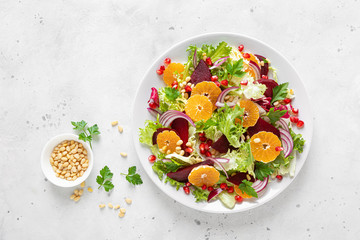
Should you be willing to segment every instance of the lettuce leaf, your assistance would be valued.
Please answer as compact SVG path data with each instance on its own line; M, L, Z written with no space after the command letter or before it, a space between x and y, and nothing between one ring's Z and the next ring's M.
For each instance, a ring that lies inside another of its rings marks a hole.
M139 140L140 142L149 146L153 146L152 139L153 134L158 128L162 128L163 127L159 122L159 114L156 121L148 120L145 121L145 127L139 129L140 133L139 136Z
M239 171L242 172L250 172L248 173L254 176L254 159L251 153L250 147L250 143L248 142L246 143L242 143L241 147L235 150L230 150L224 155L221 157L230 159L229 163L224 163L222 164L226 170L226 171L233 170Z
M169 182L170 184L171 185L176 187L176 190L179 190L179 188L184 186L184 183L180 182L177 181L168 177L167 176L164 182L165 183Z
M169 162L164 162L160 160L158 160L153 164L152 168L154 171L158 176L160 180L162 180L164 175L170 172L174 172L178 170L181 166L181 165L173 161Z
M193 185L194 189L191 191L194 196L196 200L196 202L207 201L209 193L210 192L206 190L202 190L201 188L194 186Z
M184 111L187 100L181 96L180 92L177 90L173 90L172 91L170 87L164 87L159 89L159 95L160 105L159 109L164 112L168 110L171 110Z
M303 139L301 134L296 134L290 127L290 133L293 140L294 144L293 150L295 150L299 152L300 153L304 152L303 151L303 149L305 142L305 140Z

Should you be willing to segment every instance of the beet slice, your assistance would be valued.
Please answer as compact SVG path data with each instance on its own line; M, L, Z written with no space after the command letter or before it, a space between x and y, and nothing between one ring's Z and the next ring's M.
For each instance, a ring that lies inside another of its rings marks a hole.
M201 82L206 81L211 81L211 72L209 69L208 65L201 59L199 63L192 74L190 82L195 85Z
M226 180L228 181L234 184L234 185L238 185L242 183L243 180L247 180L251 182L255 182L255 181L254 177L250 174L242 172L239 172L237 173L233 176L230 177ZM248 180L248 175L250 178L250 180Z
M265 75L266 76L268 75L269 69L269 64L264 62L264 66L261 66L260 72L261 76ZM261 61L263 61L265 58L266 60L266 58L260 55L254 55Z
M218 140L213 143L211 147L221 153L227 153L228 149L230 148L230 144L225 135L222 135Z
M272 99L273 95L273 87L274 89L277 85L278 87L278 82L277 84L274 80L270 79L266 79L262 78L256 81L258 82L258 83L266 85L267 88L264 94L267 97L271 97Z
M187 182L188 180L188 176L192 170L194 168L203 165L208 165L213 166L213 161L209 160L205 160L205 161L182 168L178 169L176 172L172 172L168 173L167 174L168 177L175 180L179 182Z
M189 134L188 129L189 127L187 119L177 118L171 124L172 129L179 133L180 134L178 134L180 138L183 142L182 146L181 144L182 149L184 149L186 148L186 144L188 141Z
M157 138L158 134L166 130L173 131L178 135L179 135L177 131L173 129L169 128L161 128L157 129L154 133L152 137L152 141L153 145L157 144Z
M261 118L259 118L257 122L254 126L248 128L247 131L247 132L250 136L251 137L257 133L261 131L271 132L273 133L280 138L280 134L279 130L272 125Z

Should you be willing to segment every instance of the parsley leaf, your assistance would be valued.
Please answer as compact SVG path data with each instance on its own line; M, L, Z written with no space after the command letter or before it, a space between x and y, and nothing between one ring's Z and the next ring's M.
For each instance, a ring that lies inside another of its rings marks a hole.
M239 59L239 60L234 63L235 64L229 63L226 66L226 68L227 72L232 76L238 77L242 77L247 73L243 71L243 59Z
M72 129L77 130L82 132L79 135L79 140L81 140L85 142L89 142L90 147L92 148L92 144L91 143L93 139L93 136L101 134L100 133L97 124L87 128L87 123L83 120L79 122L73 122L72 120L71 124L75 127Z
M168 98L170 100L174 101L176 99L180 96L180 92L178 90L171 87L166 87L165 90L165 94L166 98Z
M305 140L303 139L301 134L296 134L290 127L290 133L293 140L294 144L293 150L297 150L300 153L304 152L303 151L303 147L305 143Z
M134 185L139 185L143 183L143 182L140 175L136 173L136 166L133 166L128 169L128 174L121 173L121 175L125 175L126 176L126 180L130 183Z
M273 173L273 169L268 165L262 162L255 161L255 175L258 180L263 181L265 178Z
M269 117L271 124L275 125L275 122L279 121L281 117L285 114L286 114L287 110L278 110L274 111L274 108L271 108L267 114L268 118Z
M100 176L98 175L96 179L96 181L99 185L99 189L103 186L106 192L110 192L108 191L114 188L114 186L111 181L113 176L113 174L108 167L109 166L105 166L101 171L100 169Z
M277 101L285 99L287 95L287 91L289 83L287 82L285 83L283 83L273 88L273 97L271 101L271 105L272 104Z
M245 180L243 180L241 184L239 184L238 188L243 192L241 193L246 193L246 194L257 198L258 196L256 192L252 186L253 183L249 181Z

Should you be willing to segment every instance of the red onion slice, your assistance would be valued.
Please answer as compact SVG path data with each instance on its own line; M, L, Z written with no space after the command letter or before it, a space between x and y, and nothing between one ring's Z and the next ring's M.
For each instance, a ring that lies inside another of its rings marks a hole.
M222 93L218 96L217 101L215 105L218 107L223 107L224 105L225 98L226 96L229 92L239 88L240 87L235 86L233 87L228 88L221 92ZM227 105L231 107L236 105L237 104L231 103L227 103Z
M255 62L251 61L250 60L249 65L254 71L255 75L255 80L257 80L261 78L260 72L260 68L259 67Z
M219 160L216 158L214 158L210 157L205 159L210 160L217 164L222 169L226 176L226 178L230 178L229 177L225 169ZM223 157L221 161L225 160L224 159ZM228 160L227 162L231 159L226 159Z
M209 193L207 201L209 202L211 199L219 195L223 190L224 189L218 188L213 190Z
M161 111L157 109L147 108L147 109L151 115L155 117L156 119L157 117L158 113L160 115L163 113Z
M269 177L266 177L263 181L257 180L252 184L252 188L254 188L254 190L258 193L264 190L268 183Z
M284 130L289 131L289 129L288 125L285 120L280 118L280 120L276 122L280 125L280 128L281 126Z
M215 62L214 62L212 67L209 68L210 70L220 66L225 62L226 62L229 57L229 56L225 57L219 59Z
M279 128L281 140L283 146L284 156L287 157L290 155L293 149L293 140L289 131L287 131L281 128Z
M195 125L194 123L189 116L179 111L173 110L168 110L160 116L159 122L164 126L170 126L170 125L175 119L180 118L186 119L191 125L195 127Z

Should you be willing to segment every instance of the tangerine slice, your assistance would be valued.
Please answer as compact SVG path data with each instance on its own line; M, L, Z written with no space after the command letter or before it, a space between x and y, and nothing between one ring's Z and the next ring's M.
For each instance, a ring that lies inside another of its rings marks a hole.
M208 97L214 106L215 108L215 104L217 100L217 99L221 92L221 89L213 82L203 81L205 82L198 83L192 90L191 94L194 95L202 95Z
M168 86L172 86L172 84L176 79L177 81L177 75L181 75L180 76L182 79L182 74L184 70L184 65L180 63L170 63L166 69L164 70L163 77L164 81Z
M280 153L281 152L276 150L276 147L281 146L281 141L274 133L262 131L252 136L250 140L251 151L253 155L255 160L260 161L266 163L270 162L276 159Z
M163 150L163 152L170 154L175 152L176 151L177 143L180 139L181 140L179 136L173 131L165 130L157 135L157 143L160 150ZM169 153L167 152L170 151Z
M204 185L208 186L212 186L218 182L220 178L220 174L218 170L216 170L213 166L203 165L192 169L188 177L189 182L194 185L200 187Z
M185 106L185 112L192 120L196 122L202 120L206 121L207 120L212 116L213 108L213 106L210 100L206 97L202 95L192 95L188 100Z
M240 100L239 103L238 103L241 108L244 108L243 122L242 123L243 127L249 127L254 126L259 118L259 110L256 104L254 103L250 100ZM236 122L240 122L239 118L234 121Z
M243 198L249 198L253 197L249 195L244 192L240 191L242 190L238 188L238 185L234 185L234 190L237 194Z

